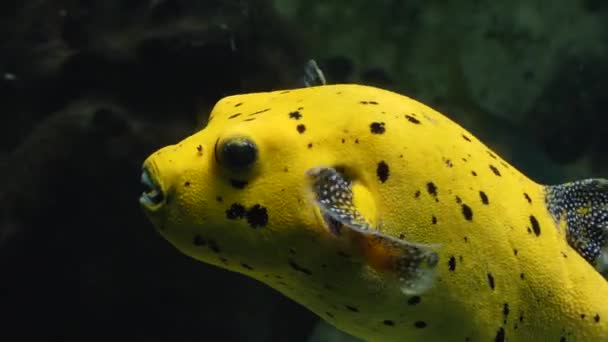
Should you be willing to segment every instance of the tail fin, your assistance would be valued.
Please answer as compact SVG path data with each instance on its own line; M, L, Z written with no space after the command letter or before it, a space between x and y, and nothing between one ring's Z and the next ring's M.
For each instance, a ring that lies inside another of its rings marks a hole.
M567 243L599 271L608 280L608 179L588 179L568 183L546 187L546 200L548 208L552 216L558 223L565 224Z

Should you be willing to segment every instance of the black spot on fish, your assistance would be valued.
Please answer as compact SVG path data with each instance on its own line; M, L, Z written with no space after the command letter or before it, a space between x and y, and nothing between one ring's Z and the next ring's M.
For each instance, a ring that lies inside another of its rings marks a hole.
M253 113L248 114L248 116L251 116L260 114L266 112L270 110L270 108L266 108L268 109L261 110Z
M294 111L289 113L289 117L293 119L298 120L302 117L302 114L298 111Z
M260 228L266 226L268 222L268 218L267 209L258 204L256 204L246 211L246 215L247 221L252 228Z
M532 200L528 194L524 192L524 195L525 199L529 202L527 203L532 203Z
M427 190L429 194L435 197L437 196L437 189L436 185L432 182L428 182L426 185L427 185Z
M513 249L513 252L516 257L518 254L518 250L517 249Z
M359 312L358 308L348 305L344 306L350 311L355 312Z
M489 167L495 175L500 176L501 176L501 174L499 170L493 165L490 164Z
M597 323L601 322L600 321L600 315L598 314L597 313L594 317L594 321Z
M454 271L456 267L456 260L454 256L451 256L449 259L448 263L449 271Z
M356 138L354 142L356 143L354 144L359 144L359 140L357 139Z
M493 275L491 273L487 273L487 277L490 288L493 290L495 289L495 284Z
M334 318L334 315L330 312L325 312L326 315L331 318Z
M525 274L524 273L520 273L520 279L523 280L525 279Z
M468 243L468 237L466 236L464 236L463 239L465 243Z
M486 151L491 158L496 159L498 158L492 153L493 152L488 151Z
M302 134L303 133L305 132L306 128L304 124L299 124L298 126L297 124L297 129L298 133Z
M471 171L471 173L473 176L477 176L477 173L475 171Z
M199 155L202 155L203 149L202 145L198 144L196 148Z
M384 320L383 323L384 325L389 326L393 326L396 324L391 320Z
M408 304L413 306L419 304L421 301L421 297L419 296L413 296L409 298L407 302Z
M344 145L345 142L345 139L343 138L342 137L341 141Z
M414 326L417 328L421 329L426 327L427 326L426 322L422 321L416 321L415 323L414 321Z
M313 145L312 143L308 143L307 148L310 149L314 146Z
M190 186L190 182L188 181L187 180L184 184L185 187L189 187Z
M249 118L247 119L242 120L244 121L253 121L256 119L254 118Z
M585 315L584 313L580 315L581 319L585 319L586 315L586 313Z
M437 224L437 218L434 216L432 216L432 224Z
M483 204L487 205L489 204L489 200L487 196L483 191L479 191L479 193L481 200Z
M380 161L377 166L377 168L376 172L379 179L382 183L386 182L389 176L389 168L388 164L384 161Z
M240 219L245 217L246 211L244 206L238 203L233 203L230 208L226 211L226 217L233 220L236 219Z
M214 253L220 253L221 251L218 244L214 240L210 240L208 241L209 247Z
M247 181L243 181L234 179L230 179L230 185L237 189L243 189L248 183Z
M462 135L463 139L469 142L471 142L470 138L467 136L463 134Z
M240 263L242 264L240 265L246 269L250 270L254 270L252 269L254 268L249 265L245 263Z
M416 124L420 124L420 121L414 117L406 114L405 117L409 122Z
M417 190L414 195L415 198L419 198L421 194L421 191L419 190Z
M278 94L285 94L290 93L290 90L284 90L286 91L282 91Z
M566 338L567 337L563 336L560 338L560 342L566 342Z
M219 202L223 202L223 198L220 196L216 196L216 201Z
M504 342L505 340L505 332L504 328L500 327L498 331L497 332L495 339L495 342Z
M240 102L234 105L235 108L240 106L244 103Z
M504 303L503 308L504 323L506 323L506 321L510 311L508 303Z
M385 131L385 123L383 122L373 122L370 126L371 133L374 134L383 134Z
M238 113L231 115L227 118L229 119L233 119L243 114L241 113Z
M533 230L536 236L538 236L542 233L541 232L540 226L536 218L532 215L530 215L530 219L529 217L532 226L532 230Z
M303 267L297 264L294 260L290 259L289 260L289 264L293 269L297 271L305 274L310 276L313 273L308 269Z
M369 104L374 105L378 105L378 102L374 101L368 101Z
M462 213L465 219L469 221L471 221L473 216L473 213L470 207L467 205L463 203L462 206Z
M202 246L206 245L206 243L205 239L200 236L198 234L194 236L193 240L193 244L196 246Z

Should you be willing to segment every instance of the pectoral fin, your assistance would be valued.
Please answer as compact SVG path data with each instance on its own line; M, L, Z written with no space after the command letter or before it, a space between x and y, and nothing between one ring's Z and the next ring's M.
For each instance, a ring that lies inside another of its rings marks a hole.
M361 252L363 258L368 265L377 271L390 273L399 281L402 292L407 295L420 294L432 286L438 258L435 245L415 244L383 233L371 227L368 221L359 211L353 203L352 183L335 169L326 167L319 167L308 170L307 175L313 178L312 186L315 203L323 215L332 234L339 238L348 239L354 243Z

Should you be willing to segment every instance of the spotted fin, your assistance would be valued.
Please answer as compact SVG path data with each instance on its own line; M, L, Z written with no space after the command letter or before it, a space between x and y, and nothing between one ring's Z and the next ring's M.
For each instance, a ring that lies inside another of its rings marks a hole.
M436 266L438 262L437 245L417 244L393 237L371 227L368 221L356 208L353 201L352 183L336 170L332 168L318 167L307 171L307 175L313 178L312 185L315 203L323 215L330 230L336 237L350 239L360 248L365 262L377 271L390 273L395 276L403 293L407 295L421 294L430 288L433 283Z
M566 238L570 246L597 269L608 280L608 179L587 179L563 184L546 187L546 200L549 211L558 224L565 225Z
M311 59L306 64L304 70L304 75L301 82L303 87L310 87L324 85L326 84L326 80L324 75L322 71L318 66L315 60Z

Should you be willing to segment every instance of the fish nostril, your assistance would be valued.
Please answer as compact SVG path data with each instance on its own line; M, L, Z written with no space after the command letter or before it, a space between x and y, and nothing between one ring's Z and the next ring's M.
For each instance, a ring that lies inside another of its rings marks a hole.
M144 189L140 198L140 203L147 206L157 206L161 204L164 200L164 196L161 189L153 180L148 170L144 168L141 175L141 184L143 185Z

